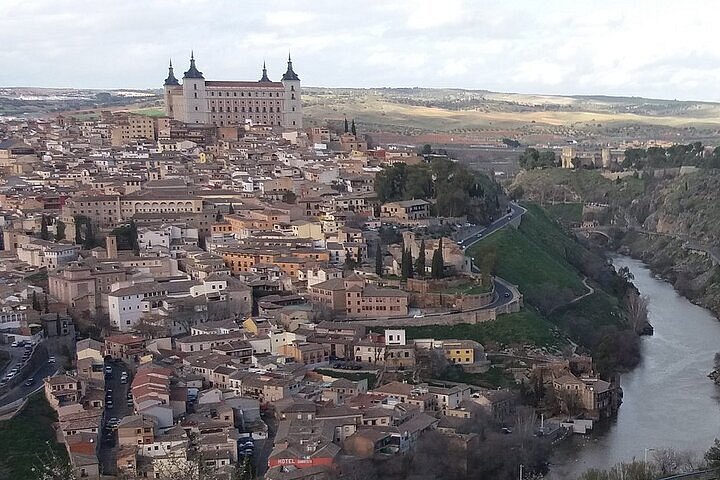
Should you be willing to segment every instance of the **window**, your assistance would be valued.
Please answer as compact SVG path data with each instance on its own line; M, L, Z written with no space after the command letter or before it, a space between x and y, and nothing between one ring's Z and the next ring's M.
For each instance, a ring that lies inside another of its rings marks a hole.
M195 84L193 86L195 91L196 89L197 91L197 84Z

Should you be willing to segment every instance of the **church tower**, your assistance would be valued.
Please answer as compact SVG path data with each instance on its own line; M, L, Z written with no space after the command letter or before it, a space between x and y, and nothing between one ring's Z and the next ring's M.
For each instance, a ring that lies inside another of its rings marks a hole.
M302 114L301 91L301 84L300 79L293 69L291 57L289 53L287 70L281 80L285 90L284 95L285 95L283 105L284 105L282 126L291 129L302 129Z
M170 117L174 119L174 106L172 102L173 100L171 92L172 92L173 88L180 85L177 79L174 75L172 61L170 60L168 72L168 76L165 80L164 84L165 106L165 114Z
M195 64L194 53L191 53L190 66L189 70L184 73L183 80L184 118L184 123L195 124L205 124L208 120L208 109L207 104L205 80L202 73L197 69Z

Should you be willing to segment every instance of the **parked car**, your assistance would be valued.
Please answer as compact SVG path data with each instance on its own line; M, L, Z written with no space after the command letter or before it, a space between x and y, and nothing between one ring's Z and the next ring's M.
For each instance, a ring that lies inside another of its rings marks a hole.
M25 383L25 386L32 386L33 382L34 384L34 379L35 378L31 377L27 379Z
M54 356L50 356L48 360L48 363L53 364L56 362L56 358Z
M19 347L21 346L20 342L16 341L14 341L11 345L11 347Z

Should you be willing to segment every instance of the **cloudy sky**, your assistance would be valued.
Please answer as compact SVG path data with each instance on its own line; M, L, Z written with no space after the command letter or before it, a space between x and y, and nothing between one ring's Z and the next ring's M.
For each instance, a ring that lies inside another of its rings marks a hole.
M101 88L148 88L161 86L171 56L180 75L187 68L190 49L194 49L198 66L208 79L242 80L259 78L263 59L267 60L270 78L277 80L284 71L288 49L292 52L295 69L307 86L379 87L386 86L454 87L528 93L626 95L720 101L720 43L717 25L720 2L687 0L507 0L499 1L465 0L264 1L250 0L0 0L0 86L96 87Z

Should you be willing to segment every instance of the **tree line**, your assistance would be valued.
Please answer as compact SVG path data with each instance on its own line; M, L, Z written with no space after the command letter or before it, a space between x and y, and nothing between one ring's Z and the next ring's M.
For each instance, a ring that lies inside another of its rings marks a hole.
M430 163L411 165L400 163L385 168L376 174L375 183L375 190L381 203L414 199L434 199L434 212L437 216L454 217L466 216L478 223L487 223L497 217L500 207L499 201L500 187L492 180L485 175L473 171L461 164L445 158L433 158Z

